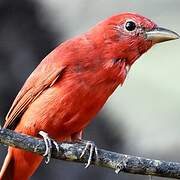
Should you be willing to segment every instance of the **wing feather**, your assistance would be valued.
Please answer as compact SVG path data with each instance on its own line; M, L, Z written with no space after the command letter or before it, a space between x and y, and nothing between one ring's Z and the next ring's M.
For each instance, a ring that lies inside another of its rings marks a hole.
M40 96L43 91L44 91L48 88L52 87L61 76L62 75L65 68L66 67L56 68L52 68L52 66L49 68L48 66L48 71L44 71L44 68L37 68L30 76L27 80L15 99L6 117L6 122L5 120L4 128L15 129L20 119L21 118L19 118L22 114L34 100Z

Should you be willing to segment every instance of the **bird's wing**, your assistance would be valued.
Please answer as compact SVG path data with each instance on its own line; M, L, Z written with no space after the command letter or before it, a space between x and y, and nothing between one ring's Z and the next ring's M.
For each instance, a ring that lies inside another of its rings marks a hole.
M22 114L34 100L40 96L42 92L48 88L49 88L54 85L56 81L60 78L64 71L65 67L59 67L61 68L54 67L46 68L49 69L45 71L43 66L40 66L42 67L36 69L30 76L27 80L15 99L6 117L6 122L5 120L4 128L13 129L15 129L20 119L20 117Z

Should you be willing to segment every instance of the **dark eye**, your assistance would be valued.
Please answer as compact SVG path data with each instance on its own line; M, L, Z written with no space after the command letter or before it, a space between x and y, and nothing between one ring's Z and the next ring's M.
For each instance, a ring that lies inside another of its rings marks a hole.
M127 21L125 25L125 27L127 31L131 31L135 30L136 26L135 22L131 21Z

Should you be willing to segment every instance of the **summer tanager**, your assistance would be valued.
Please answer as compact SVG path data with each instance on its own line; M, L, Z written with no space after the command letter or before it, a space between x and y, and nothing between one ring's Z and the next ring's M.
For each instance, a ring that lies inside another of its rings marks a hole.
M46 56L29 77L15 99L6 117L4 128L14 129L17 132L37 136L40 131L48 132L49 137L59 141L65 141L81 139L83 129L88 125L104 104L109 97L119 85L122 85L131 66L138 58L155 44L161 42L180 38L179 35L169 30L159 27L152 21L140 15L131 13L123 13L111 17L99 23L85 33L72 39L66 41L53 50L50 54ZM7 155L0 173L0 180L25 180L30 178L44 157L15 148L9 147Z

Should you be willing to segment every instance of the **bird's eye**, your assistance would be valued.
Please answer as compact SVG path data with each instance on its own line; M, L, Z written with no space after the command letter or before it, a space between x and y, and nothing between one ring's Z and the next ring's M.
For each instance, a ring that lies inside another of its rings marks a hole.
M125 25L126 30L128 31L132 31L136 29L136 25L135 22L131 21L127 21Z

